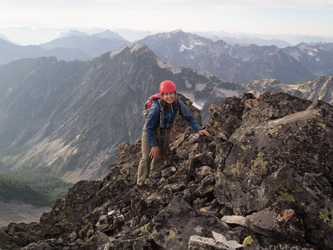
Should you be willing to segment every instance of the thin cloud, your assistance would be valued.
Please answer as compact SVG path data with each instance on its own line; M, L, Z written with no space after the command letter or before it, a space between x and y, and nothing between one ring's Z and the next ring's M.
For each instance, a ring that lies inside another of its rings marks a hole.
M39 8L43 9L48 8L86 8L90 7L97 8L118 8L141 9L152 9L175 8L173 9L182 8L195 8L199 7L206 8L232 8L236 9L243 8L252 8L263 7L267 8L274 7L284 8L315 9L333 9L333 1L329 0L254 0L204 0L167 0L169 1L161 0L143 0L139 1L135 0L71 0L46 1L36 0L1 0L1 8L15 7L34 8Z
M27 26L35 28L76 28L80 29L93 28L117 29L122 28L156 31L180 29L187 31L198 31L217 30L229 32L236 32L274 34L282 34L289 33L293 34L333 36L330 25L333 21L333 0L204 0L140 0L55 0L0 0L0 27L18 27Z
M246 8L282 8L305 9L333 9L333 1L329 0L317 0L319 1L313 0L278 0L280 1L274 0L232 0L234 1L226 0L206 0L205 3L206 6L225 8L243 9ZM199 1L193 1L196 2L201 2Z

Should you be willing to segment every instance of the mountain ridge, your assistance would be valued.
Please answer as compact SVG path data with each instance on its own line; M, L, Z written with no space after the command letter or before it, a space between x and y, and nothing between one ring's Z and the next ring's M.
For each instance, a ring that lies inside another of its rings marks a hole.
M272 78L279 79L282 83L287 83L308 80L325 75L327 76L332 74L333 56L331 50L320 47L320 45L308 45L302 44L281 49L274 46L260 46L252 44L242 45L237 44L230 45L221 40L214 42L212 40L179 30L167 33L161 33L143 38L140 42L144 43L153 50L158 57L168 62L195 69L203 70L207 70L218 75L221 79L243 83L257 79ZM298 57L296 57L294 51L298 51ZM301 54L301 48L305 50ZM307 56L310 52L311 56Z
M88 54L90 58L94 58L99 56L109 51L117 49L124 45L130 46L132 43L126 40L118 34L109 30L91 35L84 33L76 31L71 31L66 34L63 34L61 37L46 43L38 45L46 49L64 48L73 49L78 49Z
M210 39L195 34L183 32L182 30L177 30L166 33L158 33L146 37L138 41L146 44L158 57L167 62L198 70L207 70L217 75L223 80L244 83L254 80L269 78L279 79L282 83L288 83L313 79L324 75L328 76L333 74L333 54L330 44L309 44L301 43L297 45L283 48L279 48L275 46L260 46L253 44L235 44L231 45L222 40L213 41ZM29 55L31 57L55 55L59 52L58 60L72 60L76 59L86 61L112 50L119 49L122 45L131 46L134 44L126 40L114 32L108 30L103 32L90 35L80 32L69 32L68 36L62 37L36 47L31 52L29 46L21 47L16 47L25 56ZM20 58L17 53L13 55L8 55L10 59L3 58L3 63L11 60ZM11 50L7 48L3 55L5 55ZM41 47L53 50L41 50ZM75 56L75 53L81 53L81 56ZM39 50L38 54L34 54L36 50Z
M36 58L46 56L57 56L61 60L86 60L90 59L90 56L84 53L80 50L75 48L74 49L62 48L55 48L48 50L36 45L30 45L26 46L16 45L2 39L0 39L0 43L1 47L0 46L2 56L0 60L0 64L5 64L10 62L16 60L24 58Z
M311 100L313 101L318 99L326 102L332 105L333 103L333 76L327 77L324 76L308 81L288 84L284 84L279 81L275 79L264 79L255 81L251 81L247 83L242 85L244 92L252 93L257 96L262 94L265 92L284 92L300 98Z

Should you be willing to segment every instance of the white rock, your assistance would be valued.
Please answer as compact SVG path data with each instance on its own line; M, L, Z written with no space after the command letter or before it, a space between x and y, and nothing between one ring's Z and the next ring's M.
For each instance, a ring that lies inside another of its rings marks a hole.
M246 226L246 218L242 216L223 216L221 219L222 221L227 223L230 224L235 224L243 226Z

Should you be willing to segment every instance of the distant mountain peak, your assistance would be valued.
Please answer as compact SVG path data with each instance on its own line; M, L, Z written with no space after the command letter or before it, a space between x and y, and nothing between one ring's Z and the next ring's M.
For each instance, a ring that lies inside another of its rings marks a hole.
M124 38L119 35L119 34L112 31L108 30L90 35L87 33L73 29L68 32L62 33L60 36L60 38L65 38L74 36L79 37L96 37L100 39L114 39L125 40Z
M130 51L130 53L133 53L138 51L142 51L143 53L148 52L150 51L148 47L144 44L140 43L136 43L130 48L125 45L117 49L110 52L110 58L113 58L118 55L125 51Z
M124 50L129 49L128 46L125 45L119 48L120 49L112 50L110 53L110 58L112 58L122 53Z
M0 39L2 40L6 40L4 41L10 42L10 40L5 36L1 34L0 35Z
M144 44L140 43L135 43L132 48L131 51L132 52L142 50L147 50L148 52L149 48Z
M172 33L186 33L184 32L180 29L176 29L176 30L169 32Z
M114 39L125 40L124 38L117 33L114 32L109 30L105 30L105 31L91 35L94 36L95 36L99 38Z
M67 32L61 33L60 38L64 37L77 36L88 36L88 34L87 33L72 29L71 30Z

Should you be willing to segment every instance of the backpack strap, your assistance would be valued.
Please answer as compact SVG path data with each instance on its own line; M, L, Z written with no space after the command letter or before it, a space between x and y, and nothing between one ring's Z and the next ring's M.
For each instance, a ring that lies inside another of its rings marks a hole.
M164 120L164 110L160 100L159 98L158 101L160 109L160 128L163 128Z
M158 101L160 108L160 128L164 129L163 128L164 120L164 109L161 103L161 99L158 99ZM178 104L176 108L175 107L176 111L176 116L179 112Z

